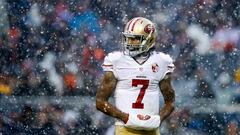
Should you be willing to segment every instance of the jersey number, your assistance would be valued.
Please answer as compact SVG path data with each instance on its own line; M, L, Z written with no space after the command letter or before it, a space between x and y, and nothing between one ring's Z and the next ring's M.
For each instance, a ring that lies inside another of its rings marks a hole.
M144 107L144 104L142 102L144 96L147 88L148 88L149 84L149 80L134 79L132 81L132 85L133 87L137 87L138 85L142 85L142 86L138 95L137 99L135 103L132 103L132 108L141 109L145 108Z

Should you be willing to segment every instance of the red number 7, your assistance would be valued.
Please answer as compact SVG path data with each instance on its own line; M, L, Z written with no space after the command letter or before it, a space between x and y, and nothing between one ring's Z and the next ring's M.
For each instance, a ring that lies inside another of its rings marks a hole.
M142 102L144 96L147 88L148 88L149 84L149 80L134 79L132 81L132 86L137 87L138 85L142 85L142 86L138 95L137 99L135 103L132 103L132 108L141 109L145 108L144 107L144 104Z

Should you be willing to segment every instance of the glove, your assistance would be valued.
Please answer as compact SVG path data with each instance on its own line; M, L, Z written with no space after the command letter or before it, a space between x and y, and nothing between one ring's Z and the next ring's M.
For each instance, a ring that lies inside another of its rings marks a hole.
M149 115L133 114L129 114L129 116L128 120L125 124L126 127L132 128L138 130L153 130L159 127L160 125L160 116L158 115Z

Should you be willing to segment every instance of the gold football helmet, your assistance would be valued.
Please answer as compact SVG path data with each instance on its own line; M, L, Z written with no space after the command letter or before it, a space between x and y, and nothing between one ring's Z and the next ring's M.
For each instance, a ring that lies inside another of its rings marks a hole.
M137 17L132 19L126 24L126 25L124 29L123 36L124 41L123 41L125 52L126 53L133 57L144 52L146 52L155 45L155 42L157 34L156 28L154 23L147 19L142 17Z

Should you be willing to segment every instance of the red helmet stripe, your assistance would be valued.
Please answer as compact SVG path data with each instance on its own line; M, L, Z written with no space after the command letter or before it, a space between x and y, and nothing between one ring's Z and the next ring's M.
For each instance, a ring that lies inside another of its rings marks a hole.
M139 18L137 19L136 19L135 23L134 21L131 29L132 32L134 29L134 27L137 21L141 19Z
M130 21L128 24L127 29L128 31L131 24L134 19L133 19L131 20Z

